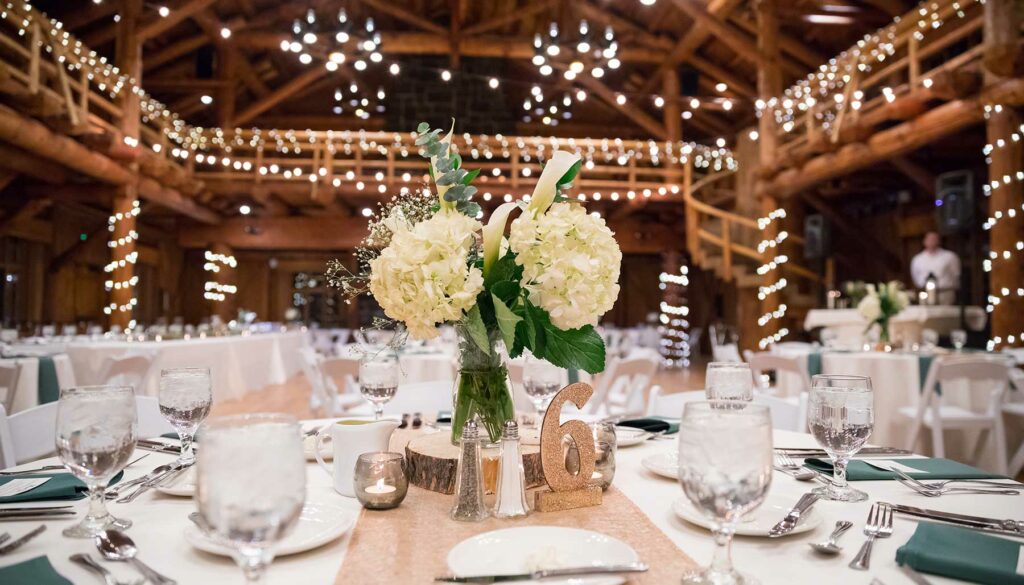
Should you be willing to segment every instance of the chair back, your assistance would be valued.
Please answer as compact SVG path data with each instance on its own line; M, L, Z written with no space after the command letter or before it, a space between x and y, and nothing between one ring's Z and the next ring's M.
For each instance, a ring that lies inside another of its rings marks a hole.
M322 358L312 346L304 345L296 350L299 352L301 369L309 384L311 389L310 398L310 409L315 412L324 405L329 403L330 398L326 388L324 379L319 367L319 363Z
M58 354L53 356L53 360L59 388L63 389L77 386L77 380L70 357L66 354Z
M7 360L0 363L0 393L2 393L2 399L0 399L0 406L3 406L7 412L13 412L13 406L17 393L21 370L21 366L16 360Z
M712 345L712 355L713 361L720 362L741 362L743 361L740 356L738 346L734 343L727 343L729 344L717 345Z
M777 355L767 352L747 352L746 357L756 384L760 381L763 374L774 371L776 375L777 385L782 373L793 374L799 381L800 387L797 392L788 392L792 394L810 391L811 380L803 359L796 357Z
M941 388L944 382L963 381L968 382L967 389L969 393L988 392L988 397L982 397L984 413L989 416L997 416L1010 383L1010 374L1013 364L1010 360L1002 356L981 355L973 356L951 355L939 357L933 360L922 389L923 393L922 408L930 403L939 403L942 399ZM983 384L990 381L994 384ZM972 405L977 403L972 400Z
M704 391L694 391L680 392L668 394L662 394L662 388L658 385L652 385L646 411L646 416L657 416L677 418L681 418L685 403L693 401L706 401L706 396Z
M769 407L773 428L783 430L805 433L808 407L808 392L805 391L796 396L784 398L763 393L755 393L753 402L765 405Z
M105 360L99 379L99 385L132 386L138 394L148 376L154 360L153 355L142 353L134 353L114 357L110 357Z
M647 392L658 367L658 361L652 357L637 357L633 358L612 358L609 366L601 376L595 389L594 396L589 403L586 411L597 414L602 407L609 414L617 414L630 415L644 413Z
M56 422L58 402L50 402L10 415L0 406L0 456L3 460L0 464L6 467L52 455L55 451ZM149 396L135 396L138 414L137 437L142 438L150 438L175 432L174 427L160 414L158 398Z
M320 360L319 368L329 392L335 394L358 392L359 364L359 359L348 357L333 357Z

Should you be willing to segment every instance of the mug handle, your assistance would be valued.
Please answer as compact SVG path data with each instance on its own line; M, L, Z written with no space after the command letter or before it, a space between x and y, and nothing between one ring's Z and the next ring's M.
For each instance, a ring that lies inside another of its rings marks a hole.
M331 467L326 464L321 454L321 448L324 436L331 426L332 425L328 425L317 432L314 448L314 454L318 463L333 480L333 471Z

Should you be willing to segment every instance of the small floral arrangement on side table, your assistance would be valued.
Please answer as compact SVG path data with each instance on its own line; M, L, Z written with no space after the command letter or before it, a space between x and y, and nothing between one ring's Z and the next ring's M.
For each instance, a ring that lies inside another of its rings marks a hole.
M887 283L867 284L865 294L857 306L857 310L868 322L865 332L869 331L873 326L878 325L880 330L879 343L887 343L891 342L889 324L890 319L899 313L909 305L909 296L899 281L891 281Z
M368 292L378 301L389 320L401 330L394 343L401 343L407 335L419 340L436 337L438 324L453 324L459 336L460 369L454 392L452 440L457 442L465 422L476 417L492 443L499 441L504 422L515 417L507 370L497 346L502 341L512 359L527 351L558 366L596 373L605 369L604 341L593 328L618 298L621 251L605 221L559 194L580 172L580 156L556 149L546 163L529 202L505 203L495 208L485 226L479 220L483 210L471 199L477 189L471 185L479 170L466 171L458 154L451 151L451 131L446 135L424 123L418 126L416 143L430 160L429 170L436 189L436 197L426 189L394 197L370 222L370 234L356 253L359 266L354 273L338 260L328 265L328 280L351 297ZM508 238L503 237L509 217L517 209L521 213L512 221Z

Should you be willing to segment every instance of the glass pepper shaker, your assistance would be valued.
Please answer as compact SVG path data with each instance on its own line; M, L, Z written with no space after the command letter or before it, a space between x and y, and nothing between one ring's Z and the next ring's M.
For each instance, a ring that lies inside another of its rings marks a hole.
M472 522L482 521L489 516L489 512L484 503L484 496L482 470L481 440L477 423L472 419L465 423L460 441L460 453L457 470L455 500L450 516L453 520Z
M512 518L523 517L529 514L530 510L526 500L525 481L525 473L522 460L520 442L517 423L513 419L505 422L500 447L500 466L497 484L497 497L494 508L494 516L500 518Z

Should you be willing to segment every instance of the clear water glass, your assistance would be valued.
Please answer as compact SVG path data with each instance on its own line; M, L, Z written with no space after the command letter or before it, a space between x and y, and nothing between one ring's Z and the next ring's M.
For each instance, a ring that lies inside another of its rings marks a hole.
M177 430L181 443L181 451L177 463L192 464L195 460L193 445L194 435L199 426L208 416L212 402L211 377L209 368L177 368L161 370L158 398L161 414Z
M203 445L198 455L196 504L207 535L232 548L234 558L242 569L248 584L262 583L267 568L273 560L275 545L290 532L298 522L305 501L306 483L306 463L303 449L301 427L293 417L279 414L256 414L213 418L201 427Z
M705 392L708 400L721 400L749 402L753 400L753 378L749 365L742 362L712 362L707 365L705 376Z
M401 373L397 356L393 351L384 350L364 357L360 362L359 371L360 392L365 399L370 402L374 410L374 416L377 421L382 417L384 405L395 397Z
M926 328L921 331L921 339L923 347L926 351L932 351L939 345L939 334L935 329Z
M684 575L683 583L721 585L758 583L755 579L736 571L731 561L731 541L737 524L741 518L761 505L767 495L772 479L773 440L770 414L767 406L733 401L713 401L709 402L690 402L685 405L679 429L678 475L683 491L694 507L709 519L716 546L710 565Z
M107 528L128 529L132 521L114 518L105 507L104 493L108 482L125 467L135 449L137 437L137 410L134 392L130 386L89 386L63 389L58 400L55 440L58 456L66 468L87 485L89 502L87 516L79 523L63 530L64 536L75 538L90 538Z
M847 486L846 468L849 461L867 441L873 429L874 415L873 391L870 377L847 375L815 375L812 379L812 385L809 396L808 429L833 462L834 478L831 484L812 490L823 499L847 502L859 502L868 499L868 494Z
M551 399L562 388L563 370L547 361L527 354L523 360L523 381L524 391L533 403L537 413L537 418L535 422L536 427L540 428L544 414Z
M961 351L965 346L967 342L967 332L962 329L956 329L951 331L950 336L951 342L957 352Z

